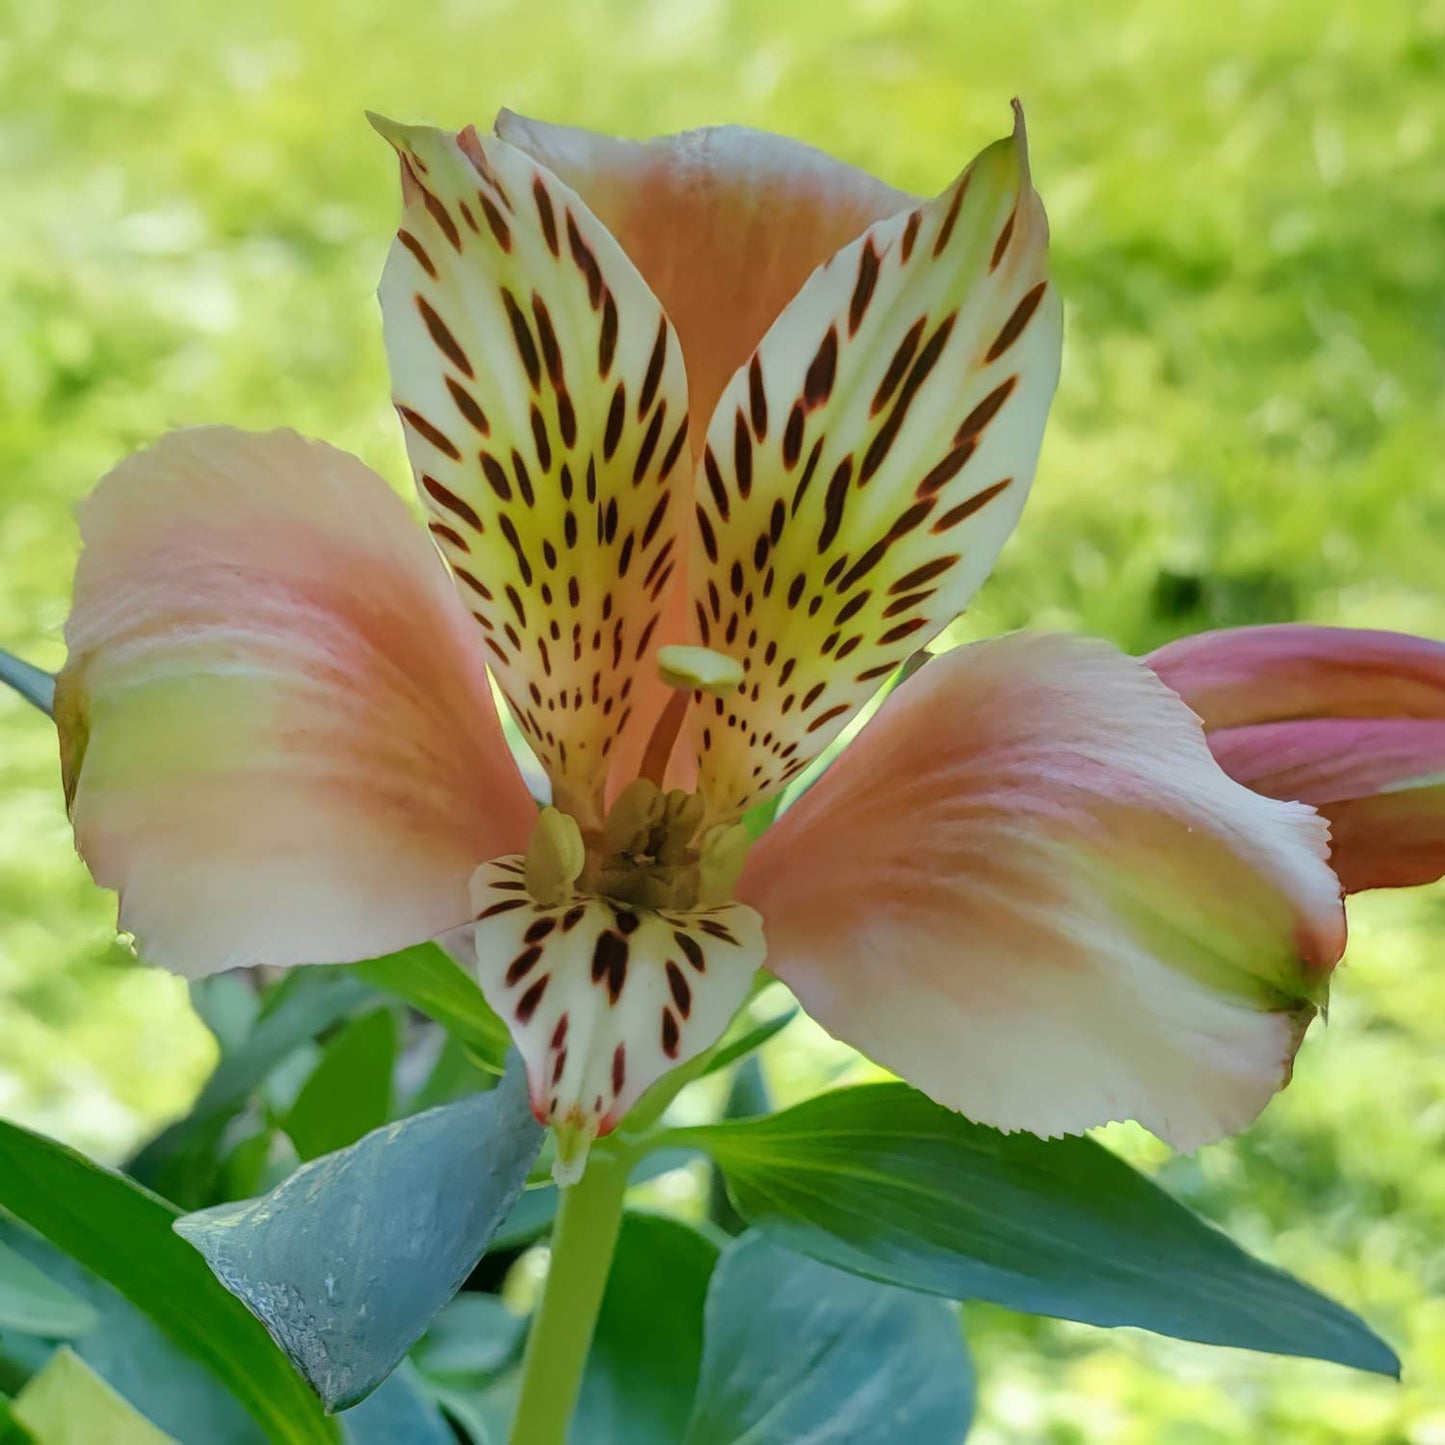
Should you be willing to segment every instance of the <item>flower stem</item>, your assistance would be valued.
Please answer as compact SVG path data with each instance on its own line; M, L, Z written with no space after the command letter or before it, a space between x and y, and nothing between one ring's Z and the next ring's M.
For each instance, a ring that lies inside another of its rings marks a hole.
M630 1161L603 1146L594 1149L579 1183L563 1190L552 1237L550 1264L541 1301L534 1316L524 1358L521 1395L510 1438L511 1445L565 1445L618 1236Z

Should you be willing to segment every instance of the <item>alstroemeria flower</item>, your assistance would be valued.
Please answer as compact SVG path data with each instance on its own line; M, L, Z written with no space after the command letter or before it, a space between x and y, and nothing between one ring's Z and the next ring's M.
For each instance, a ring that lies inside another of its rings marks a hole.
M1053 1134L1130 1116L1186 1148L1246 1123L1281 1084L1344 941L1324 825L1309 808L1260 798L1218 770L1194 716L1141 664L1098 642L1016 636L949 653L900 688L824 777L748 855L743 815L797 778L913 653L955 618L989 570L1024 505L1060 363L1061 316L1021 125L930 202L902 195L794 143L731 129L635 146L502 117L503 138L377 123L400 155L405 214L380 287L395 401L441 563L383 482L346 456L287 434L180 433L121 466L86 504L70 651L57 702L78 844L150 958L192 975L239 964L347 961L472 926L479 980L525 1057L536 1115L554 1127L564 1176L658 1076L716 1041L766 960L822 1024L951 1106L987 1123ZM552 804L538 815L507 752L489 696L489 669L551 784Z
M1270 797L1304 801L1316 807L1331 825L1331 863L1347 892L1430 883L1445 874L1445 644L1401 633L1291 624L1220 630L1183 639L1157 651L1145 660L1202 718L1213 755L1233 778Z

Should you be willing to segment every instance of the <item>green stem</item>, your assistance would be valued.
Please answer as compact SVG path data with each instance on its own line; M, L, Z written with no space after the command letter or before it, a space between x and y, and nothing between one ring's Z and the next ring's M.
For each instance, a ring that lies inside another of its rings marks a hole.
M522 1391L510 1438L511 1445L565 1445L618 1236L630 1161L605 1147L595 1147L581 1180L563 1191L551 1241L550 1262L542 1299L534 1317L524 1357Z

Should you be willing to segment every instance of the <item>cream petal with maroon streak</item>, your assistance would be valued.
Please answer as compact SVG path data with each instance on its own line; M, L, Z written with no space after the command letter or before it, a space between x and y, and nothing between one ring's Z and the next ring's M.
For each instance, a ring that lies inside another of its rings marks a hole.
M786 783L824 748L902 660L954 619L987 574L1024 506L1059 370L1062 312L1047 275L1047 225L1032 185L1021 118L1013 136L987 148L937 200L877 224L813 275L729 384L710 423L699 484L689 577L699 641L744 659L746 677L733 696L701 700L693 719L701 785L715 814L732 814Z
M675 324L686 355L692 414L702 420L710 415L724 386L815 268L874 222L914 206L917 199L794 139L734 126L715 127L637 142L529 119L504 110L496 120L497 133L541 162L581 195L631 257Z
M367 958L415 943L470 919L469 879L482 858L523 844L537 816L501 733L474 628L426 537L402 500L354 457L288 432L256 434L207 427L173 434L121 464L79 508L82 551L66 634L70 652L57 684L56 717L77 845L98 883L120 895L120 923L149 961L193 977L236 966L329 963Z
M1129 1117L1186 1150L1245 1126L1288 1079L1293 1057L1345 942L1339 883L1326 865L1327 827L1308 807L1262 798L1229 779L1211 758L1197 719L1143 664L1098 641L1018 634L944 653L896 690L836 763L756 845L738 891L767 921L770 967L820 1024L943 1103L983 1123L1051 1136Z
M592 1137L609 1132L652 1082L713 1044L742 1004L766 952L760 919L752 909L737 903L690 911L635 909L581 892L555 905L539 903L526 892L523 857L497 859L479 869L472 882L479 981L489 1003L506 1022L527 1066L533 1110L539 1121L558 1129L559 1153L575 1138L583 1150Z
M679 557L680 481L688 475L687 387L681 353L669 322L632 263L576 194L526 154L495 138L376 122L402 158L405 212L379 288L395 399L430 526L484 637L488 662L553 784L555 800L587 826L597 826L609 757L620 736L654 721L635 712L637 679L651 676L666 594Z

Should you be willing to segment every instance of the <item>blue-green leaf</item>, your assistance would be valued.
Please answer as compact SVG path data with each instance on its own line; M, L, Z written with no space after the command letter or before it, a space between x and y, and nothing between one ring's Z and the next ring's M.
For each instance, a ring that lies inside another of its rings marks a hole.
M343 1409L364 1399L408 1351L440 1308L458 1291L517 1198L540 1147L543 1132L532 1118L519 1063L497 1089L384 1127L347 1149L306 1164L263 1198L215 1207L179 1220L176 1230L199 1250L221 1281L251 1309L331 1409Z
M877 1084L825 1094L778 1115L681 1131L673 1137L706 1147L722 1168L739 1214L782 1244L865 1276L956 1299L979 1298L1014 1309L1101 1325L1133 1325L1189 1340L1327 1360L1388 1375L1399 1375L1396 1354L1358 1317L1285 1273L1256 1260L1104 1148L1084 1137L1045 1141L974 1125L901 1084Z
M418 1383L414 1371L404 1362L388 1379L363 1402L340 1416L349 1445L455 1445L455 1439L438 1409Z
M0 1330L10 1330L54 1339L73 1338L95 1328L99 1318L93 1307L57 1284L27 1259L0 1242Z
M717 1263L707 1299L704 1353L695 1406L683 1437L685 1445L873 1445L883 1441L922 1445L961 1445L974 1410L972 1372L955 1311L941 1302L845 1274L749 1233L731 1243Z

